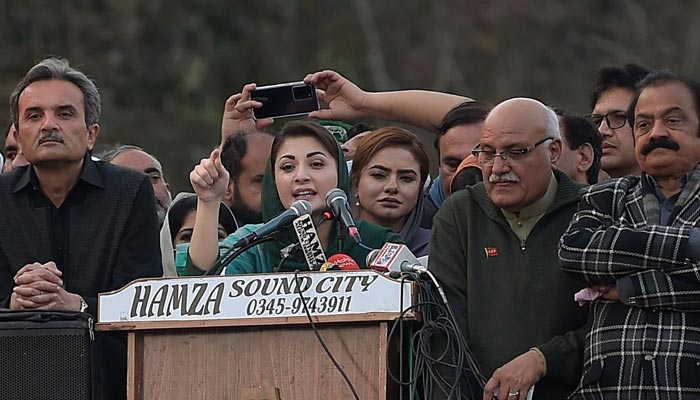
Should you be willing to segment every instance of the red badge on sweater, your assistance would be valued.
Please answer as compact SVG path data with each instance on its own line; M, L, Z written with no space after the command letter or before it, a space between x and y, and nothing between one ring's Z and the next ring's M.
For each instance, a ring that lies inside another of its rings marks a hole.
M499 255L497 248L493 247L485 247L484 249L487 258L491 257L495 257Z

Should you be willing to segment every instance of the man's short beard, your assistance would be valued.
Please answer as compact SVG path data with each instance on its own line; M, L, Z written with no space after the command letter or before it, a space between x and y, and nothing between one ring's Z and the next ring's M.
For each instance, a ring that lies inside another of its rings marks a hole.
M244 202L239 193L237 189L234 186L233 195L231 209L239 225L240 226L248 224L258 224L263 222L261 212L257 212L250 207Z

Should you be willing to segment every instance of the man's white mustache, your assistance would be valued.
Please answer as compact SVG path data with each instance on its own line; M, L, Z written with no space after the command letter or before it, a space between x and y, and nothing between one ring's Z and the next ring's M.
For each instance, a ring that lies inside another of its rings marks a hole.
M512 172L508 172L506 173L498 175L496 174L491 174L489 177L489 182L492 183L503 183L507 182L514 183L519 183L520 179L517 175Z

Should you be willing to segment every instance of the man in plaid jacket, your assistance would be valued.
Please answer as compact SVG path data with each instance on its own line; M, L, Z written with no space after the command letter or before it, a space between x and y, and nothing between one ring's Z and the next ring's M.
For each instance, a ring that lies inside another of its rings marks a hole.
M594 298L589 313L590 330L586 336L583 375L573 399L700 399L700 165L700 84L665 71L651 74L640 83L627 115L633 130L636 157L643 170L641 177L629 176L604 182L585 190L579 208L561 242L559 253L563 270L586 282Z

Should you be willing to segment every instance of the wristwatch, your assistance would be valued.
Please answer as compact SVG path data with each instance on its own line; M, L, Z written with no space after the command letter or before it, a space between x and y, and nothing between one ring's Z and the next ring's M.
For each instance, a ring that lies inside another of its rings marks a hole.
M86 312L88 308L88 303L81 297L83 296L79 296L80 304L80 310L79 310L82 314L82 312Z

